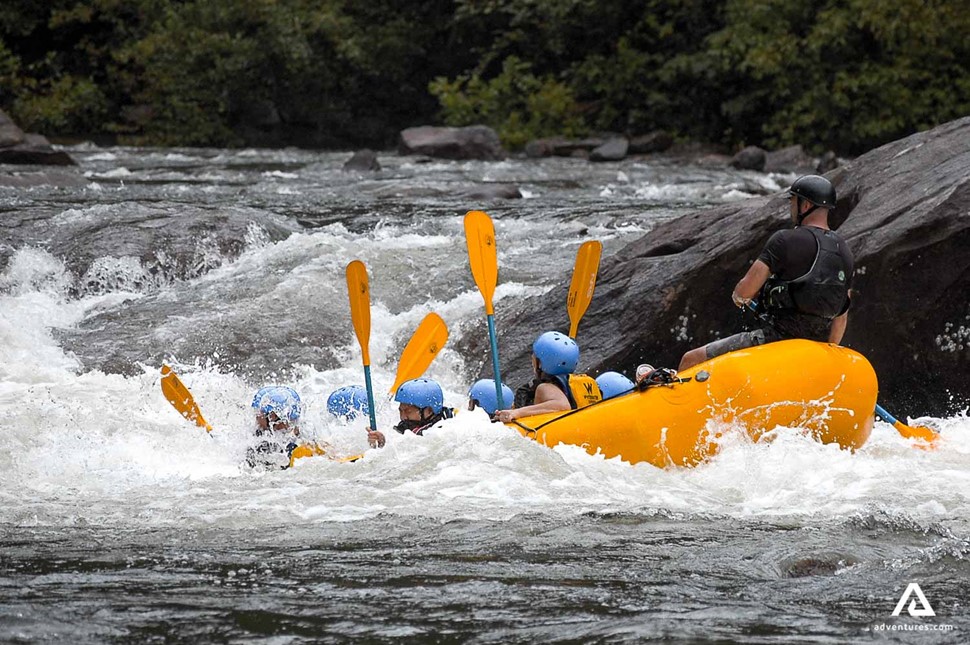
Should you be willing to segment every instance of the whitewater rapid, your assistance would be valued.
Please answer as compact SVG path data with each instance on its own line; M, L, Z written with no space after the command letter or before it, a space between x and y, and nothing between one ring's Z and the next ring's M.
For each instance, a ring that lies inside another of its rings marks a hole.
M575 446L545 447L468 410L420 436L395 434L396 406L387 396L403 346L428 311L441 314L452 335L426 374L443 384L446 405L465 408L467 388L490 358L462 354L463 340L486 332L483 303L468 268L462 218L472 208L486 209L495 222L499 269L496 311L553 288L565 279L584 240L601 240L605 259L659 224L697 209L784 189L794 177L736 171L723 165L660 156L602 165L571 159L448 162L380 154L381 172L358 175L340 170L349 154L307 151L103 148L88 144L71 148L86 185L0 188L0 641L7 642L471 642L639 642L650 640L835 644L883 636L903 642L965 643L970 572L970 426L966 411L926 422L942 430L939 449L921 450L878 421L868 443L855 453L813 441L798 428L771 428L770 440L754 444L739 428L724 427L720 453L695 468L661 468L604 458ZM311 457L286 470L252 470L243 464L254 426L251 396L265 384L290 384L304 398L304 436L332 444L335 454L364 456L351 464ZM372 303L370 347L378 426L388 436L385 449L367 448L363 419L345 423L328 416L325 401L331 390L363 381L361 352L352 330L344 268L356 258L368 267ZM213 429L210 434L182 418L161 394L159 370L164 362L175 368ZM905 589L918 582L937 615L932 619L891 615ZM495 183L515 185L524 198L472 204L464 195ZM890 411L903 420L923 412L915 407ZM893 634L885 625L929 630Z
M873 512L905 517L923 527L939 523L965 532L970 512L970 422L965 414L932 421L942 430L942 443L934 452L915 448L886 423L877 423L870 441L855 454L813 441L794 429L778 428L773 442L752 443L739 432L729 433L719 456L694 469L661 469L588 454L575 446L544 447L490 422L481 411L463 413L422 437L389 432L384 450L367 450L363 420L344 424L327 415L325 399L338 386L362 382L360 350L355 341L324 349L336 356L340 366L321 372L307 365L296 366L290 381L305 400L304 434L333 444L340 454L365 454L354 464L312 458L287 471L254 472L242 464L253 421L249 402L256 384L199 357L170 359L214 428L211 436L180 417L160 394L158 365L140 364L138 374L126 376L84 370L76 359L60 348L51 330L72 327L87 316L145 294L119 291L76 299L68 295L72 279L60 260L37 248L18 249L0 278L0 408L4 429L0 436L0 525L114 525L126 527L205 526L238 527L357 520L386 515L502 520L525 512L567 516L589 512L639 513L660 511L746 518L787 518L802 525ZM163 300L184 289L216 290L255 272L269 273L289 252L301 257L300 268L278 276L273 297L296 301L308 291L340 308L345 305L345 286L333 278L347 257L369 257L377 248L395 258L399 249L425 249L458 243L458 225L448 235L417 239L398 229L350 240L340 224L273 243L259 243L188 285L173 282L154 295ZM431 309L456 325L480 325L482 300L475 289L462 290L446 300L428 299L408 308L394 300L397 289L380 284L381 271L401 271L385 257L374 264L371 349L379 426L387 431L397 420L396 406L387 396L403 341ZM426 374L444 384L446 405L463 409L471 373L460 355L446 347ZM506 298L542 292L542 287L506 283L497 290L496 307ZM152 333L174 338L183 319Z

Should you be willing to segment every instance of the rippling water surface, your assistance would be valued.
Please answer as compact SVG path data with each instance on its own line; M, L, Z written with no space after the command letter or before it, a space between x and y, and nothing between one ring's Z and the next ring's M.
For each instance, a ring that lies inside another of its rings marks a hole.
M892 642L966 642L970 623L970 425L965 414L932 421L943 429L943 446L933 453L916 449L879 422L869 443L854 456L781 427L770 444L754 444L730 431L720 456L694 469L664 471L595 456L566 445L551 450L491 425L482 413L465 413L424 437L390 435L386 449L366 452L362 421L345 424L327 417L324 399L336 387L361 381L360 354L349 319L343 267L357 257L369 266L373 301L371 351L376 391L388 391L401 348L422 317L433 309L447 321L454 339L482 331L482 302L467 267L461 216L471 208L485 208L495 219L501 271L495 306L541 292L564 279L583 240L600 239L608 256L658 223L692 209L782 188L792 177L749 174L662 158L600 165L569 159L491 163L428 162L386 155L379 174L357 175L339 170L348 155L299 151L72 149L90 183L80 188L0 189L0 642L274 642L427 640L441 642L623 641L668 640L771 643L885 640ZM353 464L306 459L289 471L253 471L241 465L253 425L248 403L258 385L291 383L307 401L305 432L365 458ZM160 395L158 369L163 360L174 364L215 429L209 436L180 418ZM445 385L447 404L460 406L479 359L460 356L449 343L428 372ZM918 582L936 616L891 615L909 583ZM515 184L525 199L481 202L472 196L496 184ZM377 424L386 428L396 420L395 405L381 400Z

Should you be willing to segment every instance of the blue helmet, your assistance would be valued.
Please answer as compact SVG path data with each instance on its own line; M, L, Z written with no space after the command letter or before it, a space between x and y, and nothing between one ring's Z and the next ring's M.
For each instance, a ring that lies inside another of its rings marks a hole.
M473 384L470 389L468 395L470 400L475 402L486 411L489 415L493 415L497 411L498 405L494 379L480 379ZM503 383L502 390L504 402L507 407L511 406L514 399L514 395L511 389Z
M419 378L407 381L401 384L396 393L394 400L398 402L413 405L421 409L429 406L436 415L443 409L443 394L442 389L438 383L429 379Z
M252 408L256 409L260 409L260 402L264 395L265 395L276 388L276 386L264 386L259 389L255 394L252 403Z
M533 344L533 352L537 359L541 370L550 375L563 375L573 373L578 363L579 355L579 347L572 338L558 332L550 331L541 334Z
M609 371L601 374L595 379L601 391L604 400L623 394L630 392L634 389L634 383L624 375L614 371Z
M302 402L297 392L290 387L282 386L266 386L257 391L251 406L264 416L274 411L278 418L294 422L300 418L302 410Z
M352 385L339 388L330 394L327 400L327 407L330 414L337 417L355 418L359 415L365 415L369 414L368 396L365 388L358 385Z

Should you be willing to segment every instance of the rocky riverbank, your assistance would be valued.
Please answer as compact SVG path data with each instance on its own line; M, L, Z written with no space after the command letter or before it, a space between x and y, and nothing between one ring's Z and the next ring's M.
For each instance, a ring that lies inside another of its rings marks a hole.
M25 187L41 185L76 186L86 183L84 177L73 168L76 164L67 152L55 149L45 137L39 134L25 132L0 109L0 186Z
M951 413L970 400L970 310L970 148L970 117L882 146L829 173L840 195L833 222L847 239L856 258L855 296L844 343L868 356L880 378L881 402L898 416ZM595 295L580 328L581 368L592 373L615 369L629 374L640 361L674 367L685 350L740 330L747 321L731 304L730 291L772 233L790 225L787 200L780 194L699 211L660 226L602 263ZM502 304L497 313L505 380L512 385L529 379L531 342L541 330L561 328L569 275L560 285L543 296ZM465 351L486 353L484 338L468 338Z

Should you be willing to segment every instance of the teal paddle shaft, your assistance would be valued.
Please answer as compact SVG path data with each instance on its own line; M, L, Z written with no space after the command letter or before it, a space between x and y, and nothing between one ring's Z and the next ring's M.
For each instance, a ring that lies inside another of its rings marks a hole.
M895 418L877 403L875 407L875 411L878 416L886 422L894 426L897 422L897 419Z
M371 430L377 431L376 414L371 376L370 365L364 365L365 384L368 398L368 406Z
M487 319L488 329L490 342L494 377L498 409L505 409L505 404L501 384L501 379L499 369L499 363L497 341L493 315L488 314Z

